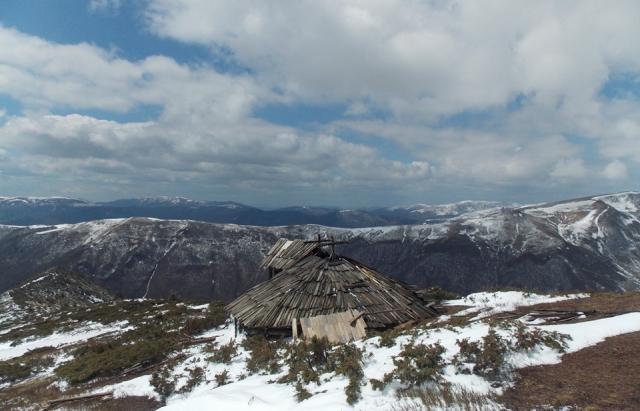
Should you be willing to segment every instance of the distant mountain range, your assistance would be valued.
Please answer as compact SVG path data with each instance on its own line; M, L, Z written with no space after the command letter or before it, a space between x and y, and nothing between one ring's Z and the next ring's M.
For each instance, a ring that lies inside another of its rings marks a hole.
M267 278L257 267L264 254L279 237L296 238L313 238L319 233L349 240L339 251L374 267L382 272L418 286L438 286L460 293L499 287L514 287L535 290L640 290L640 193L620 193L530 206L489 208L418 224L356 228L329 227L312 224L271 227L263 227L181 220L162 220L138 217L46 226L0 226L1 291L11 288L30 276L54 267L90 277L112 292L125 297L157 297L175 295L188 298L229 300L253 285ZM400 208L388 212L414 213L416 209ZM455 206L453 211L441 211L447 215L460 211ZM433 209L423 214L433 215Z
M321 207L290 207L271 210L267 210L232 202L199 201L178 197L169 197L126 199L97 203L58 197L45 198L27 197L0 197L0 224L13 225L34 225L69 224L102 219L137 217L180 220L194 220L208 222L263 226L314 224L348 228L405 224L419 224L433 220L440 220L457 216L469 212L498 207L505 204L496 202L472 201L439 205L418 205L352 210Z

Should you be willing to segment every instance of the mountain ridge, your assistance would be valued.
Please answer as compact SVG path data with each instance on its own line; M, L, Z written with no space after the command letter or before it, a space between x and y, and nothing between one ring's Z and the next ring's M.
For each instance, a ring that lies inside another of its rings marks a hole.
M218 223L230 223L263 226L306 224L316 224L349 228L379 225L412 224L425 222L431 219L442 219L460 215L466 212L498 206L504 203L466 200L462 202L439 205L430 205L420 204L405 206L363 208L359 209L342 209L334 207L312 207L296 206L271 209L263 209L231 201L208 201L194 200L182 197L146 197L134 199L122 199L105 202L92 202L62 197L0 197L0 224L12 225L71 224L87 221L113 218L144 217L167 219L186 219Z
M388 275L418 286L439 286L452 291L462 293L497 287L517 287L543 291L562 291L579 289L620 291L640 289L640 252L635 245L640 241L640 193L623 193L614 195L519 207L483 210L448 219L422 224L351 228L329 227L311 224L269 227L209 223L190 220L162 220L137 217L48 226L10 227L0 225L0 257L4 262L4 274L0 279L0 290L10 289L29 275L55 267L89 276L115 294L130 298L168 296L172 294L188 298L229 300L267 277L257 268L264 254L279 237L311 239L320 234L350 241L338 248L339 252L353 257Z

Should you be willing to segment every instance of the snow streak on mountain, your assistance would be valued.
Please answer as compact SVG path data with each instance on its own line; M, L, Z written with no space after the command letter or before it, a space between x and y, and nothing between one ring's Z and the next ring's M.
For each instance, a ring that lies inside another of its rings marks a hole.
M128 297L179 295L185 297L229 300L266 277L256 268L263 255L278 237L311 238L319 233L349 240L339 251L362 261L387 274L419 286L439 286L462 293L494 287L519 287L544 291L585 289L600 290L640 290L640 253L636 245L640 239L640 193L621 193L539 205L482 209L447 219L414 224L350 229L311 225L263 227L143 218L114 219L52 226L0 226L0 255L4 262L4 274L0 281L0 290L11 288L32 274L55 266L92 277L109 290Z

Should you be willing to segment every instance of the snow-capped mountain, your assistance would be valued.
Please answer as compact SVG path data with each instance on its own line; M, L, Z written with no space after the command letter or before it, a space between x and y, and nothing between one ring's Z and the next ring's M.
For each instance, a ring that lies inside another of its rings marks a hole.
M637 246L640 239L640 193L623 193L562 202L521 207L488 209L433 223L349 229L310 225L263 227L142 218L114 219L67 225L0 228L0 257L3 262L3 275L0 279L0 290L11 288L30 275L54 266L91 276L112 292L128 297L180 295L179 296L228 300L266 277L256 268L263 255L278 237L311 238L320 233L350 240L340 251L391 275L418 286L436 285L462 293L494 287L517 287L547 291L585 289L640 290L640 251Z
M104 206L121 207L181 207L185 206L190 207L214 207L234 209L245 208L251 208L239 203L228 201L208 201L196 200L183 197L170 197L162 196L160 197L146 197L130 199L123 199L111 201L110 202L98 203Z
M0 197L0 224L21 225L77 223L87 221L111 218L144 217L182 220L187 219L218 223L231 223L264 226L304 224L317 224L338 227L365 227L369 226L422 223L430 220L454 217L469 212L497 206L501 203L467 201L459 203L440 205L417 205L413 206L351 210L327 207L289 207L266 210L230 201L202 201L179 197L149 197L133 199L126 199L97 203L58 197L45 198L29 197Z
M40 205L43 204L63 204L86 203L81 200L73 199L66 197L38 197L22 196L14 197L0 196L0 204L15 204L13 205L22 204Z
M394 214L425 221L429 220L451 218L474 212L508 206L514 206L502 202L484 201L477 201L465 200L460 202L445 204L418 204L403 206L398 206L390 207L380 210L390 214Z
M362 258L369 257L368 262L383 270L401 276L405 281L427 285L429 280L450 289L467 291L489 286L512 286L539 289L638 289L640 285L640 251L637 246L640 236L639 206L640 193L624 193L563 202L523 207L490 209L432 224L357 229L346 235L353 240L346 247L354 256Z

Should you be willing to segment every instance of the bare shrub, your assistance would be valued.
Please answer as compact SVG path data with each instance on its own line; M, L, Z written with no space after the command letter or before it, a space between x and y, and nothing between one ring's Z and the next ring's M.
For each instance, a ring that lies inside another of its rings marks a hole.
M493 400L492 396L472 391L460 385L442 384L429 384L425 386L412 388L401 393L400 397L409 400L398 403L391 408L394 411L408 411L431 410L435 409L477 411L487 411L496 409L496 404Z

